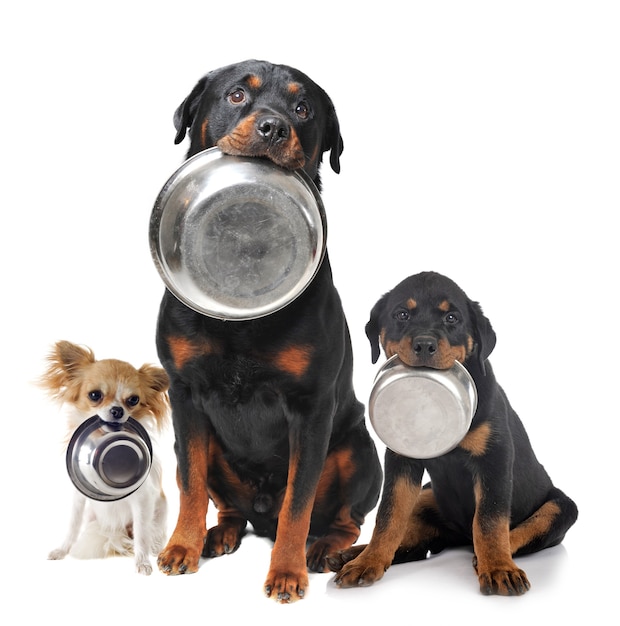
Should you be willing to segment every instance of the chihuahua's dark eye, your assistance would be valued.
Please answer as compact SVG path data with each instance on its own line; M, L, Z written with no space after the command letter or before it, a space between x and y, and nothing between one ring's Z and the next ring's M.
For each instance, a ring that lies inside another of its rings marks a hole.
M228 95L228 100L233 104L239 104L245 101L245 94L244 90L240 89L236 89Z
M456 324L460 321L459 317L456 313L452 312L450 312L445 315L444 319L445 323L452 325Z
M295 111L298 117L302 119L306 119L309 115L309 108L306 102L302 101L296 107Z
M394 314L394 318L398 321L405 321L409 320L410 316L410 312L404 309L398 309Z
M88 395L89 399L93 402L99 402L101 401L103 397L103 393L99 390L93 390L88 393Z
M131 395L133 396L128 397L126 401L126 404L130 407L135 407L139 402L139 396L135 395Z

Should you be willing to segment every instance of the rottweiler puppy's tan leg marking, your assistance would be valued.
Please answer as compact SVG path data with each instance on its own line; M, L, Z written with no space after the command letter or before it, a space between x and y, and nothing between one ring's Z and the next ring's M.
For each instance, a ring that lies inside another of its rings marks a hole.
M356 558L344 564L335 577L336 584L341 587L369 586L381 578L392 563L395 554L406 535L412 515L420 494L421 486L412 484L406 477L400 477L395 482L387 506L383 498L378 514L378 518L370 542Z
M552 524L561 513L561 509L559 505L553 501L549 501L544 504L531 516L526 520L510 531L510 546L513 555L520 549L527 545L533 540L547 534Z
M518 568L512 558L508 515L500 514L493 517L489 517L481 512L485 507L483 488L478 480L474 486L476 505L472 530L475 556L474 561L474 566L478 575L481 592L486 595L496 594L503 595L520 595L529 590L530 584L525 572Z

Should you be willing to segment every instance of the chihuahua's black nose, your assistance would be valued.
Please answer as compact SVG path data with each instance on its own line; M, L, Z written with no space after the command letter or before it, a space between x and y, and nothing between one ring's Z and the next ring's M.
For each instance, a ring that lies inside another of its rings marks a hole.
M113 406L110 410L110 414L113 419L118 420L122 419L124 415L124 410L122 407L118 406Z

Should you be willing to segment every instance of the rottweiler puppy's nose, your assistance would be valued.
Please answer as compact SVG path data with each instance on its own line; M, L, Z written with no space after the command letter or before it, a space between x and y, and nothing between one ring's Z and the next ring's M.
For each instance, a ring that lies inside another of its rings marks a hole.
M414 338L412 346L415 353L419 358L432 357L438 350L437 341L434 337L423 335L421 335Z

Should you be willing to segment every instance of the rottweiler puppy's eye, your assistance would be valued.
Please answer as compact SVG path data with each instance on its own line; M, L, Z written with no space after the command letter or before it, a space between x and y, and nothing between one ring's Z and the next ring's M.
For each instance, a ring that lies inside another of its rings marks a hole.
M460 322L460 318L459 315L454 312L448 312L444 317L444 322L447 324L452 325L456 324Z
M310 113L310 111L309 107L306 102L302 101L296 106L295 112L300 119L307 119Z
M404 309L397 309L394 314L394 318L398 321L405 321L409 320L410 316L410 314L408 310Z

